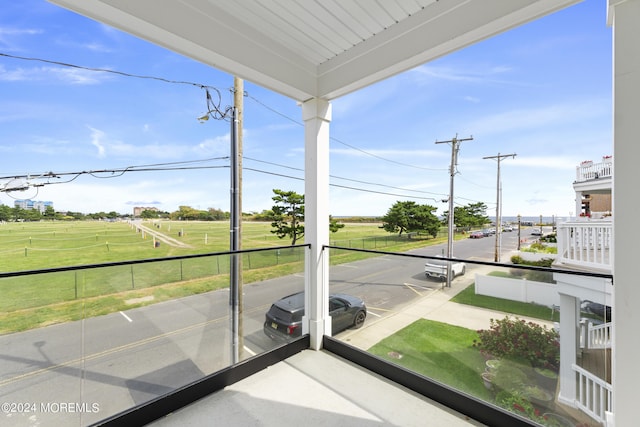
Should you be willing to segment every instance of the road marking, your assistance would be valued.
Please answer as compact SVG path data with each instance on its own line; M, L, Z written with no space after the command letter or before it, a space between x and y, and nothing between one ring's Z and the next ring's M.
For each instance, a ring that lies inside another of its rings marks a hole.
M246 346L243 347L245 351L249 353L249 354L253 356L257 354L251 350Z
M413 285L409 283L402 283L417 294L419 295L423 295L418 291L413 287L418 287L420 286Z
M380 315L371 311L368 310L367 312L368 316L369 314L377 317L382 317L382 315Z
M390 312L394 311L391 309L387 309L376 307L367 306L367 313L371 312L369 311L371 310L375 310L385 312Z
M125 312L120 311L120 314L129 322L133 322L131 318L124 313Z

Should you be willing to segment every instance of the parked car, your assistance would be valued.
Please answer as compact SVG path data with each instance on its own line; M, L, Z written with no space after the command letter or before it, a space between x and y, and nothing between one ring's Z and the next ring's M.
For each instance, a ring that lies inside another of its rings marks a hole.
M506 227L505 225L502 229L503 232L511 232L513 231L513 227L508 225Z
M581 307L586 312L593 314L597 316L605 322L610 322L612 319L611 307L609 306L587 300L582 302Z
M482 238L484 237L484 233L481 231L474 231L470 233L469 238Z
M264 333L272 339L285 341L302 335L302 318L304 314L304 292L299 292L285 297L273 303L266 314L263 329ZM329 314L332 320L332 335L349 328L359 328L363 325L367 315L366 306L363 300L357 297L345 294L338 293L329 295Z
M535 228L531 231L531 235L536 236L542 236L543 234L542 230L539 228Z
M482 232L485 237L491 236L491 235L495 234L495 229L483 229Z
M436 278L443 280L445 280L447 276L447 264L451 262L451 270L453 278L460 275L464 275L466 271L466 264L463 262L459 262L435 259L428 259L425 264L425 273L427 277Z

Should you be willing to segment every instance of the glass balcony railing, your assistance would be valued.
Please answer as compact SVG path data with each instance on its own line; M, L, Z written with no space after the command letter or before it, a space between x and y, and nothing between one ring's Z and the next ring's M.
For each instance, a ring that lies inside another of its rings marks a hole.
M428 277L426 273L432 260L421 256L425 251L414 251L410 254L379 253L334 247L331 251L330 293L351 295L366 302L367 316L362 326L355 321L335 333L335 338L370 354L493 406L499 407L543 426L598 426L612 409L611 368L611 313L610 302L611 276L532 267L456 260L451 270L457 273L448 288L444 277ZM338 263L341 258L353 260L346 264Z
M231 324L229 265L231 254L213 254L0 274L0 310L2 334L0 338L0 392L4 404L0 424L14 426L43 425L86 426L151 401L213 373L281 345L263 332L265 314L273 302L282 297L304 290L305 246L246 251L240 254L243 280L237 327Z
M186 386L279 349L302 333L300 310L309 246L305 245L225 253L208 254L31 271L1 272L0 394L11 406L3 407L2 420L17 426L46 421L46 425L86 426L158 400ZM450 288L442 277L426 277L425 264L434 258L421 249L403 254L331 246L329 275L333 336L347 347L357 349L387 363L452 389L491 408L499 408L542 425L556 426L567 420L575 424L596 426L611 410L611 276L468 260L456 261ZM230 288L231 256L241 257L242 288ZM237 312L229 297L235 292L240 297Z

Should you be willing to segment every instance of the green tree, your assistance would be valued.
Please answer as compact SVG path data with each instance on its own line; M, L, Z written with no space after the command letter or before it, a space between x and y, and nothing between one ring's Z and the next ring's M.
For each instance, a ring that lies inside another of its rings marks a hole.
M275 195L271 198L276 203L272 208L273 215L271 224L274 229L270 231L275 234L280 238L288 237L292 240L291 245L295 245L296 241L304 235L304 196L292 191L285 191L277 189L272 189Z
M336 220L330 215L329 218L329 228L332 233L334 233L338 231L339 229L344 228L345 224L341 223L340 223Z
M170 218L173 220L195 220L199 218L199 211L189 206L179 206L179 210L175 211L170 214Z
M14 221L23 220L25 220L27 213L25 209L21 208L18 206L14 206L11 210L11 211Z
M0 206L0 221L8 221L12 218L12 214L11 209L9 206L3 204L1 205Z
M258 213L254 213L252 217L254 221L272 221L274 215L272 210L263 210L262 212Z
M437 236L438 231L440 227L440 222L433 212L438 208L428 205L419 205L415 202L411 201L398 201L389 209L387 213L382 219L383 224L381 228L390 233L397 233L401 236L403 232L425 232L433 237Z
M87 216L84 214L79 212L75 212L69 211L66 213L66 217L71 218L77 220L84 220Z
M212 220L225 220L230 218L230 214L227 212L225 212L220 209L212 208L207 209L211 219Z
M26 221L31 221L36 222L34 221L39 221L43 218L41 212L37 209L27 209L22 211L23 213L23 219Z
M149 219L158 218L158 216L159 216L157 211L150 209L145 209L140 213L140 217L144 219Z
M54 208L51 206L46 206L43 215L44 218L47 219L52 220L56 218L56 214Z
M270 210L263 210L261 214L256 214L253 219L260 220L270 220L274 228L271 232L275 234L280 238L288 237L292 239L292 246L304 235L304 196L292 191L286 191L275 189L273 191L276 195L272 198L277 204ZM342 228L346 225L338 222L330 214L329 219L329 229L333 234Z
M472 203L465 206L454 208L454 223L457 228L461 228L480 227L490 222L490 220L486 215L487 206L482 201L477 203ZM446 225L448 222L449 211L444 211L442 223Z

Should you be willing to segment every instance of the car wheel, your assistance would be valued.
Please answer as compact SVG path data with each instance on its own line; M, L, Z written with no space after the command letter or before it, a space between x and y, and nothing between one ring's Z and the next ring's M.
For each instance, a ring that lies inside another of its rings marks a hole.
M362 327L365 321L366 317L366 313L363 311L359 311L355 316L353 326L355 329Z

